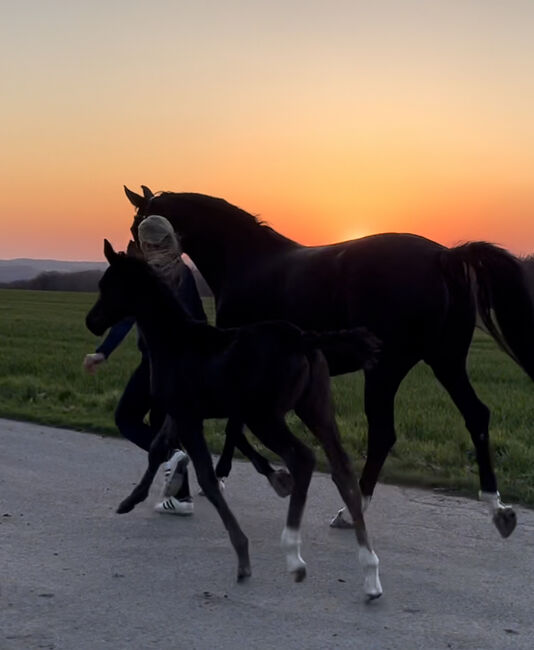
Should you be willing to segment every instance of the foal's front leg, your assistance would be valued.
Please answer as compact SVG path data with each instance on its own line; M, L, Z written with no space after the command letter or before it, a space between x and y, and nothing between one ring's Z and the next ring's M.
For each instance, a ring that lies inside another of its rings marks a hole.
M121 514L129 512L139 503L143 501L147 498L149 491L159 467L166 457L167 445L164 437L158 435L151 446L148 457L148 467L140 482L136 486L128 497L121 502L118 507L116 513Z
M175 424L170 416L167 416L161 428L152 442L148 455L148 467L140 482L133 490L129 496L121 502L117 509L117 513L122 514L129 512L139 503L146 499L155 476L161 464L166 460L169 449L175 446L177 438Z
M247 538L241 529L236 519L222 495L213 467L212 459L203 434L202 420L195 421L190 420L180 423L180 438L193 463L199 484L205 495L217 510L229 535L232 544L238 557L238 567L237 580L240 581L250 576L251 572Z

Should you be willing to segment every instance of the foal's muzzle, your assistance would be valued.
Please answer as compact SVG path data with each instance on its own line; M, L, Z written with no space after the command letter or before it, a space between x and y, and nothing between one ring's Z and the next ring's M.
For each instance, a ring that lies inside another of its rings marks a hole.
M107 318L106 319L99 301L98 301L88 313L85 320L86 326L94 335L101 336L108 329L110 325Z

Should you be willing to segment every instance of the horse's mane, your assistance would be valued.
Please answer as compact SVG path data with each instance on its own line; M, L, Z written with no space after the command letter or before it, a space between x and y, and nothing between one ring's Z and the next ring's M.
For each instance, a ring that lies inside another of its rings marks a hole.
M219 214L225 218L226 222L231 221L238 226L255 229L260 229L263 234L267 234L271 240L289 243L296 246L301 245L291 240L270 227L267 222L252 214L230 203L223 199L196 193L184 193L162 192L157 195L163 198L174 198L187 202L193 206L200 209L204 208L211 213Z
M188 202L196 206L206 208L212 211L223 213L225 217L229 217L244 224L248 224L256 226L262 226L267 224L264 221L240 208L231 204L223 199L197 193L183 193L163 192L159 194L162 198L169 197L175 197Z

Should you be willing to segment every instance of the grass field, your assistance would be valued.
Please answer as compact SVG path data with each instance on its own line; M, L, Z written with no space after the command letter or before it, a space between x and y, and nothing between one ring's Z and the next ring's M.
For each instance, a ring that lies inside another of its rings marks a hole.
M85 329L84 318L95 297L91 294L52 292L0 290L0 417L17 419L105 434L116 434L113 413L122 389L139 358L134 330L94 377L82 372L82 361L85 354L93 351L99 341ZM454 489L474 495L479 487L473 448L462 419L428 367L420 363L404 380L396 400L396 420L398 440L386 463L381 479L392 482ZM521 370L483 334L476 334L469 360L470 375L479 396L492 410L490 433L500 490L505 499L534 506L534 444L531 428L534 417L534 386ZM333 379L337 416L346 447L360 470L364 459L366 444L366 421L363 412L363 377L361 372ZM216 452L221 450L224 422L207 422L206 431L211 449ZM316 449L320 467L325 468L324 458L298 420L291 415L290 426ZM206 301L206 310L213 316L213 302Z

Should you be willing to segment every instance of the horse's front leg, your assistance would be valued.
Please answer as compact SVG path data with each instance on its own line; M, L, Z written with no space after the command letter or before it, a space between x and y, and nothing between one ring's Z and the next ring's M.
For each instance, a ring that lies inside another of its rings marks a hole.
M223 496L214 470L212 460L203 433L202 421L189 421L180 423L180 436L183 444L193 463L199 484L205 495L217 510L229 534L230 540L238 557L238 565L237 580L241 581L251 575L251 570L248 549L248 540L239 525Z
M141 480L128 497L121 502L117 509L117 513L122 514L129 512L139 503L146 499L155 476L162 462L166 460L172 439L176 430L173 421L168 415L162 427L154 439L148 453L148 467Z

